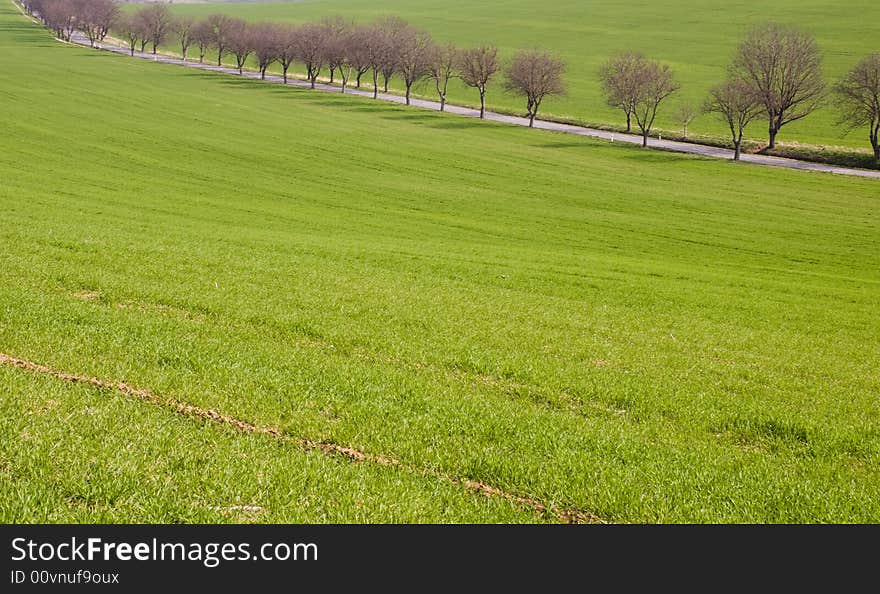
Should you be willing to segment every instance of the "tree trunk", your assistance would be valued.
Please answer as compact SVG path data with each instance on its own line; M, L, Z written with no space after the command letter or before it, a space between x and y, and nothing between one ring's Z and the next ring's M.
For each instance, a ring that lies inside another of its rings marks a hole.
M626 132L629 133L631 132L631 113L627 113L626 115L627 127Z
M411 85L410 83L406 84L406 92L405 96L406 100L406 105L410 105Z
M771 125L769 129L769 142L768 149L774 149L776 144L776 137L778 133L778 129Z
M358 90L361 86L361 78L363 73L359 72L358 72L356 80L356 88L358 88Z
M187 49L189 48L183 48L182 55L182 56L184 63L187 59Z
M870 136L870 140L873 148L874 154L874 158L875 164L880 164L880 125L876 129L871 132Z
M377 99L378 93L378 73L374 70L373 79L374 86L373 93L373 99Z
M310 87L311 89L315 89L316 87L316 82L317 74L314 74L314 75L310 77Z
M265 80L266 74L266 68L265 66L261 68L261 80Z
M158 44L155 42L153 42L152 47L152 54L155 55L157 54L157 48Z
M446 98L445 95L441 95L440 100L440 111L443 112L445 111Z
M741 140L736 140L738 141L735 141L734 161L738 161L740 160L741 152Z
M642 134L643 138L642 144L643 148L648 146L648 139L649 131L646 129L644 129Z
M217 65L218 67L222 66L222 54L218 54L218 58Z
M335 69L336 71L335 67L331 67L330 70L330 74L329 83L332 84L334 83Z
M480 94L481 105L480 112L480 119L484 119L485 113L485 91L481 89Z

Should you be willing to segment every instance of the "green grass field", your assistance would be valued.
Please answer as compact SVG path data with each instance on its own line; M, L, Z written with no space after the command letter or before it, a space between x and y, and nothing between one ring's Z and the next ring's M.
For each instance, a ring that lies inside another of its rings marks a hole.
M582 510L614 522L880 522L880 266L880 186L873 180L783 170L663 153L163 65L60 44L5 3L0 3L0 127L0 352L72 373L128 383L299 437L395 457L417 473L306 451L268 436L243 434L110 392L0 365L0 520L7 522L387 522L536 522L555 518L432 476L475 480L552 505Z
M417 0L305 0L300 2L191 4L174 6L176 12L203 17L218 11L256 21L300 22L338 13L364 23L382 14L395 14L429 30L438 39L465 45L496 43L503 57L510 58L517 49L539 47L557 51L568 63L569 96L549 99L542 108L544 115L596 124L625 125L622 114L606 107L596 76L600 65L617 51L638 50L672 65L683 88L661 110L656 126L678 134L682 128L673 116L682 100L701 105L710 87L722 81L735 48L750 26L769 20L796 25L814 34L824 53L826 78L832 83L868 53L878 52L877 23L880 18L880 4L874 0L855 0L839 4L824 0L783 0L772 2L749 0L716 3L693 0L624 0L554 0L542 3L531 0L453 0L436 4ZM848 132L838 126L833 105L783 128L779 142L849 147L870 150L867 129ZM525 101L506 94L498 81L488 94L489 107L525 112ZM689 133L727 137L728 131L711 115L703 115L690 126ZM463 105L480 102L474 90L459 86L451 90L450 100ZM749 137L765 141L766 125L757 121L746 131ZM433 87L426 83L420 93L433 95Z

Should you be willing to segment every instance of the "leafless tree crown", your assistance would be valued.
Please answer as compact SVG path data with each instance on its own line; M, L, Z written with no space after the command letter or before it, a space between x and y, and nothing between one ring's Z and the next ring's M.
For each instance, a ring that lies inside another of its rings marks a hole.
M616 55L603 64L599 72L599 76L606 99L607 104L614 108L621 109L626 114L627 132L631 131L632 119L641 89L639 83L639 74L645 67L647 60L640 52L625 52Z
M763 103L761 98L755 91L752 85L741 79L732 78L712 88L704 105L704 111L717 114L727 125L730 131L735 150L734 160L740 160L743 135L745 129L748 124L763 113Z
M166 4L151 4L141 9L136 13L141 22L148 39L152 46L152 53L155 55L160 44L162 44L172 29L173 20L171 12Z
M679 85L675 80L673 73L669 66L652 60L646 60L637 73L637 87L639 91L636 99L634 113L638 126L642 132L643 146L647 146L647 139L653 126L660 104L673 93L679 89Z
M773 23L769 23L751 30L739 47L731 68L732 77L748 82L761 100L768 120L769 148L774 148L778 132L786 124L806 117L820 106L826 93L821 71L821 54L814 38L803 31Z
M260 23L252 27L252 42L253 52L256 59L261 74L261 78L265 79L267 69L272 64L279 59L281 32L281 28L277 25L269 23Z
M526 96L527 102L527 115L530 121L530 127L534 125L534 121L541 104L545 97L552 95L560 95L565 93L566 89L562 78L565 70L565 64L560 58L539 50L524 50L515 55L506 71L505 88L513 93Z
M172 29L176 34L181 47L181 54L184 61L187 59L188 50L194 39L194 30L196 26L196 22L194 18L186 16L173 18L172 25Z
M444 112L447 98L449 82L453 79L459 77L457 70L459 59L460 51L454 44L448 44L444 45L434 45L431 49L429 59L429 74L434 81L436 90L440 99L440 110Z
M869 132L869 139L874 152L875 163L880 163L880 105L880 53L875 53L864 58L833 87L841 115L840 123L851 129L866 126Z
M428 76L431 72L433 45L433 41L430 35L425 31L406 26L397 32L396 47L396 57L397 69L403 79L406 90L406 104L410 105L411 90L414 84Z
M312 88L315 88L316 82L326 58L326 50L327 46L325 32L322 26L316 23L307 23L297 28L295 43L297 59L306 66L308 78Z
M459 73L462 81L467 85L478 89L480 95L481 105L480 114L481 120L485 115L485 97L488 84L500 69L497 54L497 48L493 46L483 46L461 51L459 55Z

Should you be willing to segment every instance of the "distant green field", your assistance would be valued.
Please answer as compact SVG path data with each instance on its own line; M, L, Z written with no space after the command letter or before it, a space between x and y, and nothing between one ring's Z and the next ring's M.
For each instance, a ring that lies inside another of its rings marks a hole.
M545 115L575 119L596 124L622 124L621 115L605 105L596 76L601 63L617 51L635 49L672 64L682 85L681 93L662 108L657 126L680 133L680 125L672 118L681 100L701 105L710 86L722 81L736 45L750 26L770 19L802 27L815 35L825 55L825 71L830 82L838 78L866 54L879 51L876 23L880 22L880 4L874 0L855 0L843 3L814 0L704 2L697 0L551 0L543 3L532 0L452 0L448 2L425 2L421 0L305 0L301 2L196 4L174 6L177 12L203 16L219 11L257 21L265 20L299 22L337 13L363 23L383 14L397 14L430 31L436 38L465 45L494 43L508 59L517 49L535 46L552 49L568 60L569 95L546 100ZM779 141L869 149L866 129L847 133L836 125L837 113L830 107L784 128ZM525 112L524 102L507 94L496 84L489 94L490 106ZM692 124L690 132L726 136L727 132L712 116L702 116ZM459 86L449 94L453 102L472 104L479 102L473 90ZM748 135L761 141L767 127L758 121L749 128ZM430 95L434 90L426 84L421 93Z
M5 3L0 3L0 128L0 352L79 374L121 381L301 437L397 458L416 473L297 450L296 445L200 422L117 394L0 366L0 521L237 522L532 522L554 520L496 497L481 496L433 475L482 481L512 493L588 512L614 522L880 522L880 266L880 186L876 181L745 165L640 149L158 64L57 43Z

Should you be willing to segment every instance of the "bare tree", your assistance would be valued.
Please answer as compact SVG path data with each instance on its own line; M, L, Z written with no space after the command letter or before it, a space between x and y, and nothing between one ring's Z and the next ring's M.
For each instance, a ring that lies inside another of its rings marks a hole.
M115 26L115 31L116 29L128 43L131 56L133 56L138 42L142 37L142 29L139 20L133 15L123 15L118 20Z
M402 41L411 28L405 20L395 16L387 16L379 19L375 24L377 32L380 38L382 51L381 55L382 61L380 68L383 78L385 94L389 89L389 83L394 74L398 71Z
M352 75L356 70L352 56L356 53L354 49L358 40L355 35L355 30L350 28L342 35L337 37L334 42L334 51L335 55L334 59L341 78L341 91L344 95Z
M682 125L683 131L683 139L687 141L688 135L688 127L699 114L699 110L689 101L682 102L675 114L675 120Z
M172 14L166 4L157 3L146 6L139 11L138 15L145 27L149 40L152 45L152 53L157 55L157 47L164 41L168 34L172 29Z
M731 68L733 77L747 81L761 98L769 121L769 149L774 148L779 130L786 124L804 118L820 106L824 97L825 86L821 72L821 54L813 37L807 33L773 23L769 23L752 30L740 45Z
M280 40L281 34L278 26L270 23L264 23L253 26L252 30L252 41L253 51L258 63L261 76L261 80L265 80L266 72L269 66L273 63L278 60Z
M335 17L331 19L325 19L321 24L325 35L323 47L324 55L324 61L329 71L331 84L335 82L335 77L337 70L342 70L348 63L350 25L340 17Z
M278 29L277 52L277 60L282 67L283 81L286 85L288 81L288 71L290 67L296 59L298 54L298 41L299 29L295 27L287 25L283 25Z
M561 59L543 51L535 50L524 50L517 53L512 60L506 74L505 88L513 93L525 95L527 99L527 115L530 127L534 127L534 122L541 104L545 97L552 95L560 95L565 93L565 87L562 78L565 68L565 64Z
M118 4L113 0L84 0L75 3L77 27L84 33L89 40L92 47L98 42L103 41L112 26L120 16L120 10Z
M321 22L321 26L324 30L325 38L325 49L326 55L324 60L329 70L331 84L335 82L335 75L336 71L340 66L340 62L345 59L345 44L347 35L351 28L351 24L339 15L329 17L325 17Z
M229 51L236 57L236 67L241 75L243 73L243 68L248 58L254 52L254 34L252 26L242 21L236 21L235 24L228 29L227 39Z
M43 21L42 8L42 0L22 0L21 3L27 14L31 16L37 16Z
M742 142L744 130L749 123L763 113L764 107L761 96L757 94L750 83L739 79L730 79L725 82L712 88L704 106L704 112L718 114L727 124L731 133L734 146L734 161L740 160Z
M599 76L606 99L607 104L611 107L623 110L626 116L627 129L628 133L632 131L632 119L639 94L639 79L638 74L644 67L647 60L642 54L635 52L624 52L613 57L600 68Z
M877 139L880 134L880 53L875 53L864 58L841 80L834 87L835 95L838 100L838 107L841 111L840 123L846 125L851 129L863 126L868 126L870 143L873 149L875 164L880 164L880 144Z
M361 26L352 30L348 36L346 53L347 59L356 77L356 87L360 89L362 76L370 69L370 44L369 39L372 33L370 28Z
M204 63L204 59L208 49L212 48L213 38L214 38L213 31L210 25L207 21L199 21L194 26L191 32L191 35L194 43L198 46L199 52L199 63Z
M408 27L398 32L397 47L397 67L404 81L406 90L405 95L407 106L411 101L411 90L414 84L423 79L431 73L433 42L428 32Z
M378 83L379 74L385 61L385 55L387 51L387 44L384 35L378 26L374 24L364 34L362 41L366 50L366 56L369 67L372 71L373 85L373 99L377 99L379 86Z
M45 2L41 8L44 21L49 28L53 30L58 38L69 42L76 26L76 7L71 0L55 0L50 2Z
M485 97L488 84L499 69L497 57L497 49L493 46L483 46L476 48L468 49L461 52L459 58L459 70L461 79L466 85L478 89L481 103L480 114L482 120L485 115Z
M434 81L437 92L440 99L440 112L445 111L445 107L447 98L448 87L450 80L459 76L456 69L459 61L459 50L455 45L449 44L441 46L435 45L430 53L429 74Z
M297 55L297 59L305 64L307 72L307 77L311 84L311 88L315 88L316 82L323 64L325 57L326 40L325 31L321 25L312 23L307 23L299 28L296 41Z
M218 67L222 65L222 59L227 51L229 44L229 34L231 30L241 27L244 22L240 19L235 19L222 14L212 14L207 17L206 24L210 31L211 47L215 48L218 52L217 63Z
M193 17L184 16L173 19L172 27L178 38L181 48L182 59L186 62L189 47L193 43L195 35L194 34L196 23Z
M144 54L146 46L149 44L151 37L151 26L147 19L145 19L140 10L135 13L132 16L139 32L139 51Z
M638 125L642 133L643 141L642 146L646 147L648 136L653 125L660 103L678 89L679 85L675 82L673 74L669 66L655 61L647 61L641 69L638 75L638 86L640 90L635 106L634 114Z

